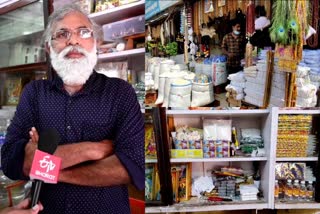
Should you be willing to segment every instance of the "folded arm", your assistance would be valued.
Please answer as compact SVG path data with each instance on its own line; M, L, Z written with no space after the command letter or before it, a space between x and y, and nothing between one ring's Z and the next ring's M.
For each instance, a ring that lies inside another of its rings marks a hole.
M116 155L113 155L97 161L81 164L75 167L71 167L60 171L59 180L60 182L64 182L78 185L93 186L105 186L129 184L130 182L130 177L126 169L122 164Z
M98 160L105 158L113 153L113 146L112 141L108 140L104 140L100 142L82 142L64 145L60 145L54 153L54 155L60 157L62 160L61 165L61 169L68 168L87 161ZM35 150L37 149L38 145L39 136L37 131L33 126L29 133L30 137L30 141L26 144L25 149L25 153L23 169L25 175L28 176L30 171Z

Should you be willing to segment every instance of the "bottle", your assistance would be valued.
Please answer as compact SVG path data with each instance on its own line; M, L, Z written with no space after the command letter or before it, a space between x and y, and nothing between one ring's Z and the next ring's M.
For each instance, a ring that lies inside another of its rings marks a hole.
M301 181L300 184L301 182L299 196L299 200L304 201L306 200L306 194L307 190L305 185L305 181Z
M279 187L278 180L275 180L274 193L274 198L276 202L279 198Z
M285 191L285 200L290 201L288 200L292 200L292 194L293 190L292 181L291 179L288 179L286 184Z
M236 149L239 149L239 141L238 143L236 128L234 127L232 127L232 143L234 143Z
M306 188L307 189L306 192L306 200L309 201L313 201L314 199L314 192L313 181L308 181L308 184Z
M127 70L127 82L131 84L132 84L132 74L131 70Z
M294 182L292 190L292 199L295 200L299 200L300 189L299 180L294 180Z

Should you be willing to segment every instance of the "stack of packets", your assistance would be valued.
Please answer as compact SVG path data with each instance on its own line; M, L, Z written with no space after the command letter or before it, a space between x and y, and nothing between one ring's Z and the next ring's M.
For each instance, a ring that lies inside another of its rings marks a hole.
M312 117L311 115L280 115L278 121L278 127L277 150L277 157L307 157L308 139L311 125Z
M257 200L258 199L257 195L259 192L258 188L253 184L249 185L240 185L240 197L241 201Z
M176 132L172 132L173 144L174 149L171 149L171 158L202 158L203 156L202 149L203 131L202 129L194 128L186 126L177 126L176 128Z
M229 75L228 78L230 80L230 84L226 86L226 90L227 92L226 97L228 97L230 99L238 100L242 100L244 97L244 93L245 81L244 73L242 71L232 74Z
M285 101L286 81L286 73L280 70L275 61L274 65L272 79L271 87L271 91L269 105L271 107L284 107L285 105Z
M259 55L259 59L257 62L256 66L251 66L244 69L244 73L246 81L245 84L244 93L245 91L245 96L244 100L249 103L258 106L263 106L263 104L265 93L265 83L267 76L267 65L266 54L266 50L262 50Z
M230 149L232 121L230 120L204 119L203 124L204 137L203 146L203 157L206 158L213 158L218 157L216 158L230 157Z
M171 173L173 192L173 199L177 204L177 202L189 200L191 196L191 164L189 163L186 163L182 164L175 164L171 166Z
M261 157L265 156L265 152L263 138L262 138L260 129L253 128L250 128L246 129L241 129L240 147L242 154L243 152L245 156L260 157Z

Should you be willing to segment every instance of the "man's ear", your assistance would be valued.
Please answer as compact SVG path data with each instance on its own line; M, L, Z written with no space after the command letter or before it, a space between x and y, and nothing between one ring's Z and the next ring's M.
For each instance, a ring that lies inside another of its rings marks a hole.
M50 56L50 47L47 41L45 44L45 50Z
M103 43L103 41L101 40L97 40L96 43L96 47L98 50Z

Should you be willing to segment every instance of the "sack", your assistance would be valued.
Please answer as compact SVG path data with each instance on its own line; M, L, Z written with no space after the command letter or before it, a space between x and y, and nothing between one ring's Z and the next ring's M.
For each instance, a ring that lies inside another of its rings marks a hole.
M169 98L169 107L182 107L186 108L190 106L191 104L191 93L192 83L189 81L182 79L174 81L173 81L172 85L171 83Z
M214 101L214 97L213 86L212 82L208 83L197 83L193 82L192 89L192 97L191 106L194 107L203 106L211 103Z
M179 72L170 72L166 78L164 88L164 96L163 103L162 107L168 107L169 101L169 92L170 94L171 83L172 83L177 80L182 79L186 74L186 73L181 71Z

